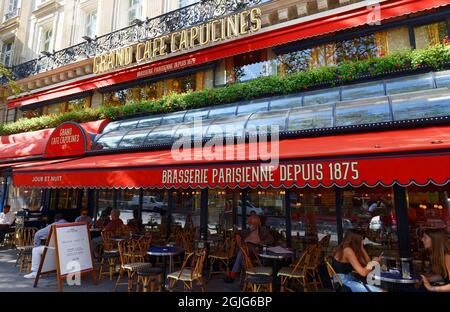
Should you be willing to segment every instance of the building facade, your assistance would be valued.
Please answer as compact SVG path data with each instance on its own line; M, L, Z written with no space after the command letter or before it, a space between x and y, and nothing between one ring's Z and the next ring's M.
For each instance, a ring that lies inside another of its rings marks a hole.
M449 228L449 170L445 164L449 159L450 74L445 52L439 67L425 60L438 46L446 52L449 29L449 1L388 0L384 1L330 0L168 1L123 0L107 1L50 1L3 1L0 35L3 63L11 66L13 77L23 93L11 95L3 93L3 123L20 126L27 121L33 131L3 135L0 156L3 178L3 201L17 210L26 208L38 215L50 216L60 209L75 216L81 207L88 207L95 216L108 206L122 209L124 221L138 208L145 222L162 222L158 211L165 208L176 223L184 224L190 216L204 238L235 226L246 227L246 214L254 211L262 216L266 225L281 233L289 244L316 241L329 233L333 245L341 241L346 229L363 228L370 240L395 256L421 258L416 229L425 226ZM260 150L254 155L246 154L255 137L261 139L272 125L278 130L268 133L277 145L279 165L273 168ZM183 136L188 139L191 156L175 158L170 149ZM236 154L243 153L243 158L226 159L224 150L211 143L216 138L231 144ZM46 127L37 125L45 117L66 116ZM222 150L222 158L216 154L205 156L204 149ZM76 119L82 125L62 122Z

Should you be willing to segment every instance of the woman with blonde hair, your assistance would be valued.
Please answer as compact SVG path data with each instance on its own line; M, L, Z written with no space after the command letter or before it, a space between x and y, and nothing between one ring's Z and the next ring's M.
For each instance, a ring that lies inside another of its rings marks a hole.
M425 229L422 234L422 242L425 248L431 251L431 267L434 274L440 275L440 277L444 279L445 285L439 286L432 286L428 278L423 275L422 276L423 283L428 291L437 292L450 292L450 282L449 278L450 274L450 254L448 248L448 237L446 231L443 229Z

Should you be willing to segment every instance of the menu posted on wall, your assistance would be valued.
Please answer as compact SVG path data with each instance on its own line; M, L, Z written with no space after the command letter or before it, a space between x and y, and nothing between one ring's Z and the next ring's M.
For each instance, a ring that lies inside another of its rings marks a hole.
M93 269L90 240L87 224L79 224L77 225L72 225L61 227L56 227L58 242L58 255L60 266L60 275L65 276L73 273L74 267L81 272Z

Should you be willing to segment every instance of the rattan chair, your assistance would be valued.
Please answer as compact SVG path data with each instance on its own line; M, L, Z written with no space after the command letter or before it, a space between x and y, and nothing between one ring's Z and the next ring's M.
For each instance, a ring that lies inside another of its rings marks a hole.
M313 245L311 252L310 250L311 255L310 264L306 271L307 275L308 283L307 287L311 286L310 285L314 287L317 292L319 288L323 288L323 284L321 280L320 275L318 271L319 264L321 256L321 247L319 243L315 245Z
M236 254L236 239L232 238L226 241L223 245L223 248L220 248L207 257L210 259L210 263L209 278L214 274L225 273L227 277L229 274L230 263L234 258ZM225 267L225 271L223 268L216 271L213 270L215 263L218 263L220 267Z
M20 272L23 272L25 265L27 266L27 273L30 272L31 268L32 254L32 250L34 246L34 238L36 231L37 233L37 228L33 227L25 227L27 228L18 229L15 234L15 243L17 251L17 254L15 266L17 266L20 262Z
M117 260L119 259L119 253L117 243L111 240L112 232L108 231L102 231L101 235L103 243L102 253L101 259L99 265L99 280L101 280L104 275L109 275L110 280L112 280L116 267ZM104 266L107 262L108 266L108 272L104 272Z
M203 278L202 274L204 262L206 257L206 249L201 249L187 254L179 271L173 272L166 277L169 279L169 288L173 290L173 288L177 282L183 282L184 291L193 291L193 282L197 281L203 293L205 291Z
M140 262L136 262L136 252L139 248L138 245L137 240L130 239L118 242L118 246L120 261L120 265L119 274L114 289L115 292L125 272L127 273L128 277L127 285L129 293L132 289L133 285L133 279L137 272L137 271L152 267L151 263Z
M331 260L329 257L325 262L327 269L328 274L330 278L332 286L334 291L337 291L337 285L339 285L339 287L343 287L343 283L335 271L331 264L330 265Z
M310 265L311 255L314 250L314 246L309 248L304 252L302 254L299 259L295 262L293 266L289 267L284 267L280 269L277 275L280 277L280 292L288 291L293 292L296 291L291 287L297 283L302 286L304 292L308 292L307 271Z
M268 267L262 266L261 262L257 254L250 249L247 243L241 242L240 246L240 250L242 254L243 261L244 267L244 273L241 279L241 283L243 284L243 291L246 291L248 288L248 277L252 275L263 275L272 277L272 268ZM251 259L253 255L253 260Z

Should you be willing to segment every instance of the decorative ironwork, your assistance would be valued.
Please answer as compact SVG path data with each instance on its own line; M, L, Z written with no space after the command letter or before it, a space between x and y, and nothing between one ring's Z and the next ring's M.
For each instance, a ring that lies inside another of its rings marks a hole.
M47 71L89 58L115 49L122 46L130 45L166 34L198 24L204 23L213 19L255 6L262 3L266 3L272 0L202 0L191 5L175 10L151 19L147 18L141 26L135 24L125 28L59 51L54 52L49 56L44 56L12 67L13 77L16 81L42 72Z
M18 8L13 9L12 11L8 12L4 15L4 21L7 21L20 15L19 14L20 9Z

